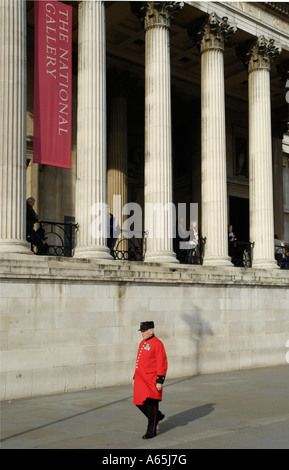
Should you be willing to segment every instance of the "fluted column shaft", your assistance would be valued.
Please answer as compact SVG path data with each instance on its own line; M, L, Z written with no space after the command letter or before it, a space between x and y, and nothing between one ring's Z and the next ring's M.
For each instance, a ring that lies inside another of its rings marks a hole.
M201 56L201 142L202 148L201 152L202 196L202 236L206 238L205 252L203 264L208 266L223 265L232 265L228 253L227 214L226 154L225 104L224 63L223 55L226 42L235 29L227 24L227 18L219 19L216 14L211 14L203 24L200 30L194 35L200 48Z
M124 221L122 218L122 208L128 202L127 197L127 97L118 92L111 100L110 129L108 143L108 160L107 183L107 195L108 205L110 209L122 225Z
M209 50L202 54L201 60L202 80L202 93L201 91L202 106L201 118L202 124L201 137L202 147L202 233L206 240L204 261L204 265L229 264L227 234L227 201L226 178L226 154L224 78L223 51L217 50Z
M1 196L0 213L0 253L19 253L30 254L30 248L26 240L26 126L26 2L17 0L0 0L0 127L0 163L1 167L0 178L0 192Z
M249 173L250 182L249 186L250 208L250 241L254 242L253 259L252 267L257 268L278 268L274 256L274 224L273 201L273 180L272 157L271 114L270 91L270 62L273 56L278 53L278 49L274 48L272 42L267 41L263 38L259 38L250 49L249 74Z
M177 263L176 256L173 250L173 216L174 210L172 200L172 163L171 118L170 46L169 30L171 20L175 11L181 8L180 2L144 2L142 9L138 13L143 21L145 33L145 187L144 191L145 201L145 228L148 232L145 261L164 263Z
M171 132L171 112L170 79L169 34L168 28L161 26L156 26L146 31L146 60L145 115L145 227L149 232L145 261L167 262L176 261L172 246L172 240L169 231L172 226L172 219L168 204L172 203L172 155ZM155 205L159 204L159 209ZM152 213L154 206L156 209Z
M105 207L106 203L106 160L107 156L106 141L106 51L105 28L105 7L102 1L84 1L79 4L79 18L78 41L79 51L78 74L78 113L77 136L77 174L76 197L76 220L79 226L75 256L104 259L111 258L106 243L105 225L106 221Z

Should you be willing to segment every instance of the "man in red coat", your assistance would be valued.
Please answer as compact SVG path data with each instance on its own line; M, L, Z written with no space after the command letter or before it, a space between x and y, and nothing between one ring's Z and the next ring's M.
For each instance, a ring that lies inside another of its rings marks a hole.
M134 392L133 399L133 403L144 413L148 420L148 424L146 433L142 438L147 439L156 437L156 430L158 422L162 420L164 416L158 409L159 403L162 399L162 395L163 385L168 367L166 352L163 344L154 334L154 321L140 322L140 330L143 338L139 345L133 382Z

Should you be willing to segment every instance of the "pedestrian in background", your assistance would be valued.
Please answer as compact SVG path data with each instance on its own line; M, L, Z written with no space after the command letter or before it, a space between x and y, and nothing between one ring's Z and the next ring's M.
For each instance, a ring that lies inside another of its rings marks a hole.
M39 217L33 208L35 204L35 200L33 197L29 197L26 201L26 240L33 244L38 238L38 237L35 230L34 229L34 224L40 221Z
M278 266L280 266L281 268L283 256L282 251L283 246L281 240L280 241L278 237L275 233L274 238L274 246L275 258L277 262Z

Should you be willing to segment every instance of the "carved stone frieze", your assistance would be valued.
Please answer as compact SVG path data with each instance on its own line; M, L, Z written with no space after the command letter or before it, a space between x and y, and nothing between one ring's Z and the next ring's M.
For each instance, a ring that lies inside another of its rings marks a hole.
M190 37L195 43L199 48L201 53L205 52L209 50L215 49L223 51L228 42L230 38L237 30L236 26L230 26L228 23L228 18L226 17L220 18L216 13L212 13L205 18L203 18L197 21L190 24L188 29L188 33Z
M183 2L173 2L175 1L164 2L130 2L131 6L131 10L140 20L143 25L145 31L153 27L164 27L169 28L172 20L173 20L175 15L179 10L183 8L184 4Z
M271 64L275 57L277 55L281 52L281 48L279 45L275 45L275 41L272 39L267 39L263 36L259 36L259 37L252 41L247 42L237 48L237 54L241 59L246 67L248 67L248 71L249 73L255 70L261 69L265 69L270 70Z

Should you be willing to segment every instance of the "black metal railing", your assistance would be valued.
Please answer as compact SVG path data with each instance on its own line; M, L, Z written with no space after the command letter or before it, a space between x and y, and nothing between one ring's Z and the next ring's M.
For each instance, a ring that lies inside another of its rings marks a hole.
M285 244L281 246L277 245L274 246L275 250L275 258L280 269L284 269L288 270L289 268L289 243L285 243Z
M72 257L75 244L75 233L78 227L78 224L45 221L41 221L38 229L34 232L30 241L31 245L31 249L36 255Z
M147 232L139 232L139 237L126 238L127 231L121 230L120 236L114 248L111 252L112 256L117 260L136 261L143 261L144 259L145 247L145 243Z
M194 247L192 247L185 241L177 239L175 246L175 250L177 258L181 264L187 264L202 265L203 263L204 247L206 242L206 238L199 236L199 240L198 244Z
M233 242L233 246L230 252L231 258L232 263L237 267L252 267L252 263L253 253L254 244L255 243L251 242L235 241L237 242Z
M177 258L181 264L196 264L203 265L204 250L205 251L206 238L200 237L199 242L195 249L189 250L189 245L181 250L179 241L176 245L175 252L176 250ZM239 267L252 267L252 259L253 249L254 243L248 242L241 242L237 241L232 249L231 260L234 266Z
M148 234L147 232L141 232L139 238L133 237L129 239L125 238L125 231L122 231L122 237L121 235L114 248L111 252L112 256L117 260L136 261L144 261L145 254L146 248L146 238ZM190 249L182 248L182 244L177 241L174 247L176 254L177 259L179 260L181 264L197 264L201 265L203 261L204 246L207 239L200 237L198 245L194 249ZM185 244L185 241L180 241Z
M75 237L79 224L42 221L37 230L33 232L32 238L27 238L31 245L31 250L37 255L55 256L72 257L75 244ZM117 260L134 261L144 261L145 256L147 232L139 232L139 237L126 238L126 231L122 231L114 248L111 252L113 258ZM206 239L200 236L198 245L192 249L182 240L176 239L174 245L174 249L177 258L181 264L187 264L202 265L203 261ZM237 267L252 267L254 242L249 242L237 241L230 254L233 265ZM276 261L281 269L289 269L289 244L285 243L283 246L279 247L281 255Z

